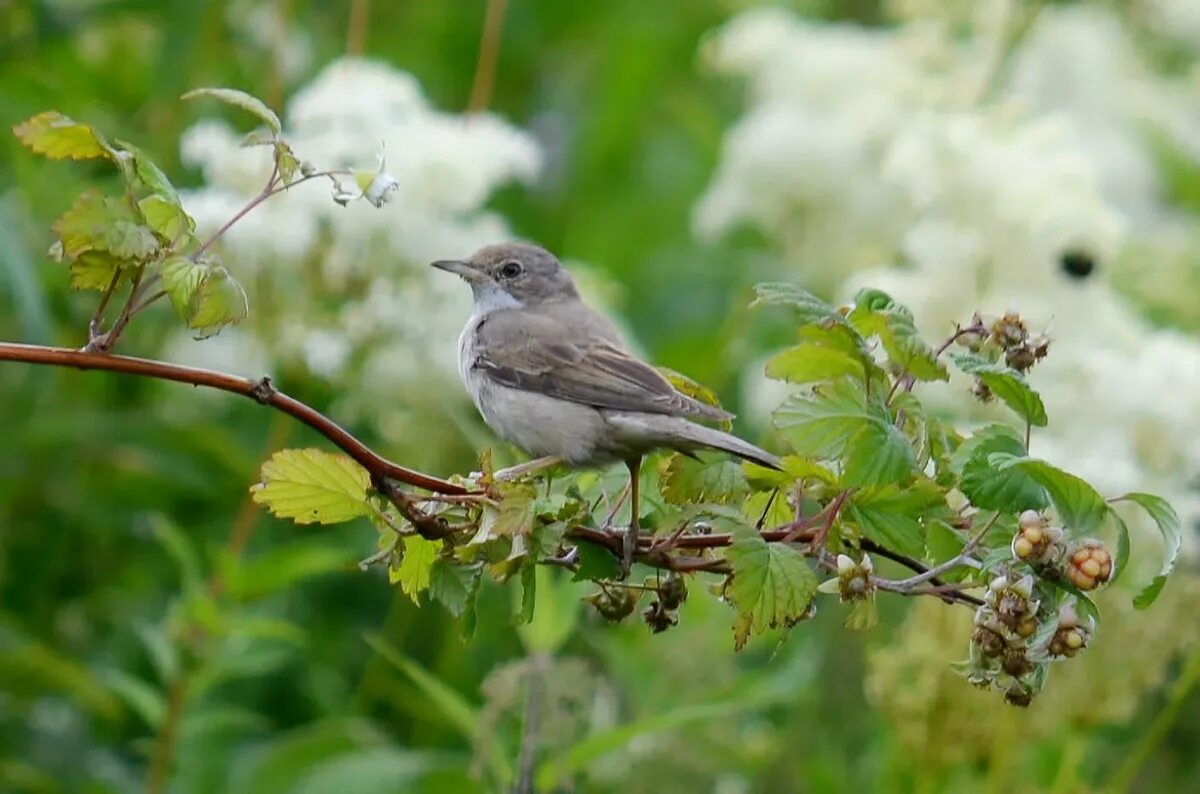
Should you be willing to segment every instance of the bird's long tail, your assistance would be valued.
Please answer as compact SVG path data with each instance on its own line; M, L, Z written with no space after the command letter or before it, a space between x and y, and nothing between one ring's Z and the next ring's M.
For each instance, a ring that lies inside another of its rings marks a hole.
M682 417L639 413L608 414L607 421L619 432L626 436L638 446L673 448L687 452L706 448L720 450L769 468L782 469L782 462L774 455L729 433L696 423Z
M709 427L683 420L688 426L688 435L698 446L711 448L727 452L741 458L772 469L782 470L783 466L778 457L732 434Z

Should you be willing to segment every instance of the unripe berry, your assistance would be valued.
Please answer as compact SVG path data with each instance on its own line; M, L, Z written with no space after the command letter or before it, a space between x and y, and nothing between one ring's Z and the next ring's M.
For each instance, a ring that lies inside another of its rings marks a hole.
M1085 539L1070 551L1064 565L1063 576L1072 584L1084 592L1093 590L1110 580L1113 570L1113 562L1112 555L1100 541L1093 539Z

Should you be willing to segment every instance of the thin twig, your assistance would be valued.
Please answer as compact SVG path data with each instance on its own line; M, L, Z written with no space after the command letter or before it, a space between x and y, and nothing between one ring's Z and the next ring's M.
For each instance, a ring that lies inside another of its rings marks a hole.
M975 535L970 538L958 555L940 564L906 579L888 583L893 587L887 588L902 592L908 590L918 585L935 579L939 576L953 569L967 565L974 561L972 555L986 534L999 518L1000 513L996 512Z
M100 337L104 314L120 280L123 272L120 268L116 268L109 285L102 295L101 299L89 323L89 345Z

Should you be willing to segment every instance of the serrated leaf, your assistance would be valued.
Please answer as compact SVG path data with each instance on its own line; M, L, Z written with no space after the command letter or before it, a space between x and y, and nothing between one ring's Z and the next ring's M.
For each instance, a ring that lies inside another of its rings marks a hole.
M69 284L72 289L106 291L110 285L116 272L128 263L104 251L86 251L73 260L69 266ZM120 278L124 280L124 273Z
M955 353L950 355L957 365L964 373L977 377L1000 399L1012 410L1033 426L1043 427L1047 425L1048 419L1044 405L1038 393L1031 388L1019 372L1003 365L991 363L976 355Z
M734 541L725 554L733 570L726 588L726 594L740 614L735 626L735 647L740 650L751 633L760 633L772 628L788 627L805 618L817 590L819 580L798 551L783 544L769 544L751 527L742 523L735 531Z
M339 523L370 514L372 510L368 500L370 477L366 470L345 455L328 453L316 448L282 450L272 455L261 467L261 481L251 488L253 502L265 505L275 516L291 519L299 524L317 523L326 524Z
M177 202L163 196L155 194L139 200L139 207L147 225L168 243L173 243L193 234L195 227L194 221Z
M845 324L845 319L834 306L799 288L787 283L762 283L755 286L756 298L750 306L782 306L794 310L799 324L822 323L830 325Z
M921 381L947 380L949 376L945 366L934 358L932 349L919 337L911 311L881 291L867 288L860 291L855 298L855 308L848 314L847 321L865 337L878 337L889 359L909 375Z
M1046 490L1069 536L1080 537L1094 534L1102 525L1109 509L1103 497L1087 482L1044 461L999 451L988 456L989 464L999 470L1018 469L1026 474Z
M107 229L103 238L103 249L108 251L118 258L142 261L148 259L158 251L159 243L151 228L136 222L115 219Z
M70 209L61 216L51 227L61 242L64 255L69 259L74 259L84 252L91 250L110 251L110 241L109 232L114 225L120 223L138 225L139 219L130 206L121 199L106 197L93 190L88 190L80 195Z
M854 438L844 464L842 479L843 484L854 487L880 485L902 482L914 474L915 462L913 450L904 434L890 423L871 421Z
M532 528L534 517L536 489L529 485L516 485L507 487L498 506L485 505L480 523L481 533L486 532L486 537L527 535Z
M852 494L845 510L846 517L859 527L864 536L885 547L912 557L920 558L924 556L926 540L924 522L943 519L949 514L944 495L931 481L923 480L903 489L894 485L866 489Z
M812 396L802 394L792 395L773 413L774 425L800 456L820 459L840 458L845 455L853 440L864 427L877 418L868 410L863 392L847 381L840 381L814 389Z
M428 540L418 535L409 535L400 539L400 547L401 553L399 565L389 568L389 581L393 584L398 584L403 592L411 598L413 602L419 604L419 597L430 585L433 567L443 545L441 541Z
M239 108L251 113L262 121L277 135L281 134L282 128L281 123L277 115L261 100L245 92L236 89L226 88L207 87L191 90L181 96L185 100L197 98L208 97Z
M788 524L795 519L793 508L789 505L785 492L778 490L773 491L762 491L751 494L742 504L742 513L747 522L765 528L772 528Z
M861 379L865 377L865 369L862 359L841 349L813 344L803 344L782 351L771 358L765 366L766 377L796 384L805 384L833 380L843 377L855 377Z
M194 295L207 274L208 269L207 265L195 263L186 257L176 256L167 260L162 264L160 272L163 288L180 317L186 322L190 317L189 313Z
M740 463L723 456L704 455L698 459L676 453L670 457L660 478L659 484L663 498L669 503L681 505L699 502L710 502L725 504L742 499L750 491L745 473Z
M680 373L665 367L655 367L658 371L671 385L677 391L700 402L723 411L724 410L715 392L708 387ZM726 419L719 422L722 429L729 430L732 422Z
M823 482L829 484L835 484L837 479L832 471L813 460L795 455L788 455L781 458L782 470L770 469L751 462L743 462L742 465L750 484L757 488L773 488L792 484L798 480Z
M202 336L212 335L226 325L238 323L248 315L248 302L243 288L225 268L220 266L207 267L203 280L193 293L189 303L186 321L188 327L199 330Z
M620 572L620 567L616 559L611 552L601 547L588 543L581 543L576 546L578 563L578 567L572 577L572 581L597 580L602 579L606 580L618 578Z
M445 558L438 558L433 563L429 571L429 594L432 600L440 603L455 617L461 616L467 609L469 600L475 597L482 568L482 563L475 563L468 565L459 564Z
M998 453L1020 456L1025 454L1024 443L1014 430L1006 425L994 424L980 429L963 441L951 457L950 464L952 469L960 475L959 488L975 507L1015 514L1027 509L1041 510L1050 504L1044 488L1024 471L1017 469L1001 469L990 460L991 455Z
M298 159L296 158L289 145L282 141L275 142L275 149L274 154L276 161L280 178L285 185L291 184L300 166Z
M77 160L101 158L116 160L116 154L100 132L89 125L79 123L56 111L48 111L36 115L12 128L15 135L29 149L51 159L70 159Z
M1153 494L1136 492L1124 495L1113 501L1131 501L1138 505L1149 514L1162 535L1164 543L1164 561L1159 574L1142 590L1134 597L1134 607L1140 609L1145 609L1155 601L1162 590L1177 561L1182 539L1182 528L1178 514L1167 501Z
M139 147L125 141L117 140L118 145L125 150L124 157L132 158L133 166L132 173L141 184L153 194L178 204L179 200L177 192L167 176L150 157L143 152ZM124 174L127 169L122 169Z

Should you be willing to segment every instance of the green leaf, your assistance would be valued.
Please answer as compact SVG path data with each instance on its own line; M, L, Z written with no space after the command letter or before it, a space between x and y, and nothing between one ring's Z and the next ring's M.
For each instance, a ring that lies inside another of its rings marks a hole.
M698 459L676 453L669 458L659 482L662 496L669 503L680 505L698 502L729 503L743 499L749 490L746 475L740 463L723 456L706 455Z
M1018 372L1004 365L991 363L976 355L955 353L950 355L957 365L964 373L977 377L1000 399L1012 410L1033 426L1043 427L1047 425L1048 419L1044 406L1039 394L1028 385L1024 377Z
M799 384L804 384L832 380L846 376L862 379L866 376L862 358L840 349L813 344L802 344L782 351L771 358L765 366L765 373L768 378Z
M996 453L1020 456L1025 454L1024 443L1012 428L1001 424L993 424L980 429L961 443L951 458L950 466L960 477L959 488L975 507L1015 514L1027 509L1041 510L1050 504L1045 490L1023 470L1011 468L1003 469L995 465L989 458Z
M484 537L513 536L528 534L532 528L534 519L536 490L532 485L517 484L506 488L499 504L495 507L486 504L483 508L480 523L481 534L486 533Z
M788 455L781 458L782 470L770 469L751 462L743 462L743 468L751 485L757 488L773 488L791 485L797 480L808 481L817 481L829 484L835 484L837 479L832 471L813 460L795 455Z
M483 563L475 563L468 565L458 564L446 558L439 557L433 563L428 573L429 597L442 604L455 617L461 616L467 608L469 600L474 598L477 592Z
M862 486L883 485L905 481L914 473L915 461L913 450L904 434L890 423L874 421L869 423L855 436L844 465L842 481L847 486Z
M299 161L288 144L282 141L275 142L274 153L280 177L284 185L290 185L300 167Z
M276 142L276 137L274 132L267 128L260 128L249 131L240 141L239 146L244 148L249 147L270 145L274 146Z
M897 303L887 294L875 289L863 289L855 296L855 307L846 318L864 337L877 336L890 360L914 378L924 381L948 380L949 376L945 366L934 358L932 349L921 339L917 331L912 314L907 308Z
M521 591L520 608L516 617L516 625L523 626L529 623L533 618L536 602L537 574L537 565L526 563L521 570Z
M143 218L151 229L170 244L187 238L194 232L195 226L194 220L188 215L178 203L160 195L150 195L140 200L139 205Z
M854 438L877 417L868 410L864 393L849 381L839 381L813 389L813 395L792 395L773 414L774 425L800 456L820 459L831 459L843 457L851 446Z
M185 322L189 320L191 307L196 293L208 272L208 265L196 263L183 256L174 256L163 262L160 272L163 287L176 311Z
M771 628L788 627L805 618L819 584L818 579L801 554L789 546L768 543L752 528L744 524L735 529L735 539L725 555L733 570L725 592L740 615L735 625L735 649L741 649L752 633L761 633Z
M924 522L943 519L950 513L943 494L935 484L927 480L921 480L903 489L895 485L865 489L852 494L845 511L846 517L858 526L864 536L885 547L912 557L920 558L924 556L926 542Z
M762 283L755 286L756 298L750 306L781 306L793 309L796 313L799 324L822 323L829 325L845 324L845 319L834 306L821 300L810 293L787 283Z
M275 516L291 519L299 524L316 523L326 524L339 523L370 514L373 510L367 498L370 478L366 470L345 455L327 453L318 448L283 450L272 455L261 467L261 481L250 488L253 501L265 505Z
M576 581L607 579L615 579L620 573L620 567L615 557L607 549L588 543L581 543L576 546L579 565L571 580Z
M1153 494L1134 492L1118 497L1115 501L1131 501L1143 508L1150 516L1157 526L1164 540L1164 561L1159 574L1141 591L1134 597L1134 606L1139 609L1145 609L1155 601L1162 590L1177 561L1182 539L1182 528L1178 514L1167 501Z
M226 325L238 323L248 315L248 302L243 288L225 268L220 266L211 266L206 269L203 280L194 292L189 303L186 321L188 327L199 330L202 337L213 335Z
M86 251L78 256L69 266L69 284L72 289L106 291L111 284L114 276L127 262L103 251ZM126 277L122 271L121 281Z
M48 111L36 115L12 128L15 135L29 149L51 159L68 159L79 160L101 158L117 161L117 155L101 133L91 126L79 123L56 111Z
M945 521L936 520L928 522L926 530L926 554L929 560L937 565L953 558L959 554L965 545L963 538L951 527Z
M742 504L742 513L747 522L765 528L772 528L791 523L795 518L793 509L788 503L787 496L783 490L772 490L755 492L748 497Z
M100 677L109 690L121 700L151 728L157 728L162 722L166 709L165 701L161 692L146 681L120 670L115 669L101 672Z
M432 571L442 546L442 541L428 540L418 535L409 535L401 539L402 547L402 554L399 565L389 569L389 580L394 584L399 584L402 591L419 605L419 595L431 585Z
M1109 508L1104 499L1090 484L1078 477L1063 471L1044 461L1003 452L988 455L989 464L1000 470L1016 469L1022 471L1046 490L1068 534L1073 537L1092 535L1100 528L1109 512Z
M700 402L718 409L723 410L716 393L708 387L680 373L665 367L655 367L661 375L666 378L673 388L677 391ZM728 430L730 425L728 419L721 422L724 429Z
M257 98L245 92L236 89L207 87L192 90L182 95L182 99L209 97L249 112L257 117L262 121L277 135L281 134L282 126L278 116L263 102Z
M1109 580L1109 584L1115 583L1122 574L1127 566L1131 550L1130 532L1126 523L1116 510L1110 509L1109 514L1117 529L1117 552L1114 559L1112 573Z
M158 251L159 244L152 229L142 224L123 220L115 220L106 230L103 240L103 249L122 259L146 260Z
M139 148L125 141L116 141L133 160L133 175L139 183L152 193L178 205L179 199L177 192L167 176L148 155ZM137 186L129 178L124 168L130 188L136 190Z

